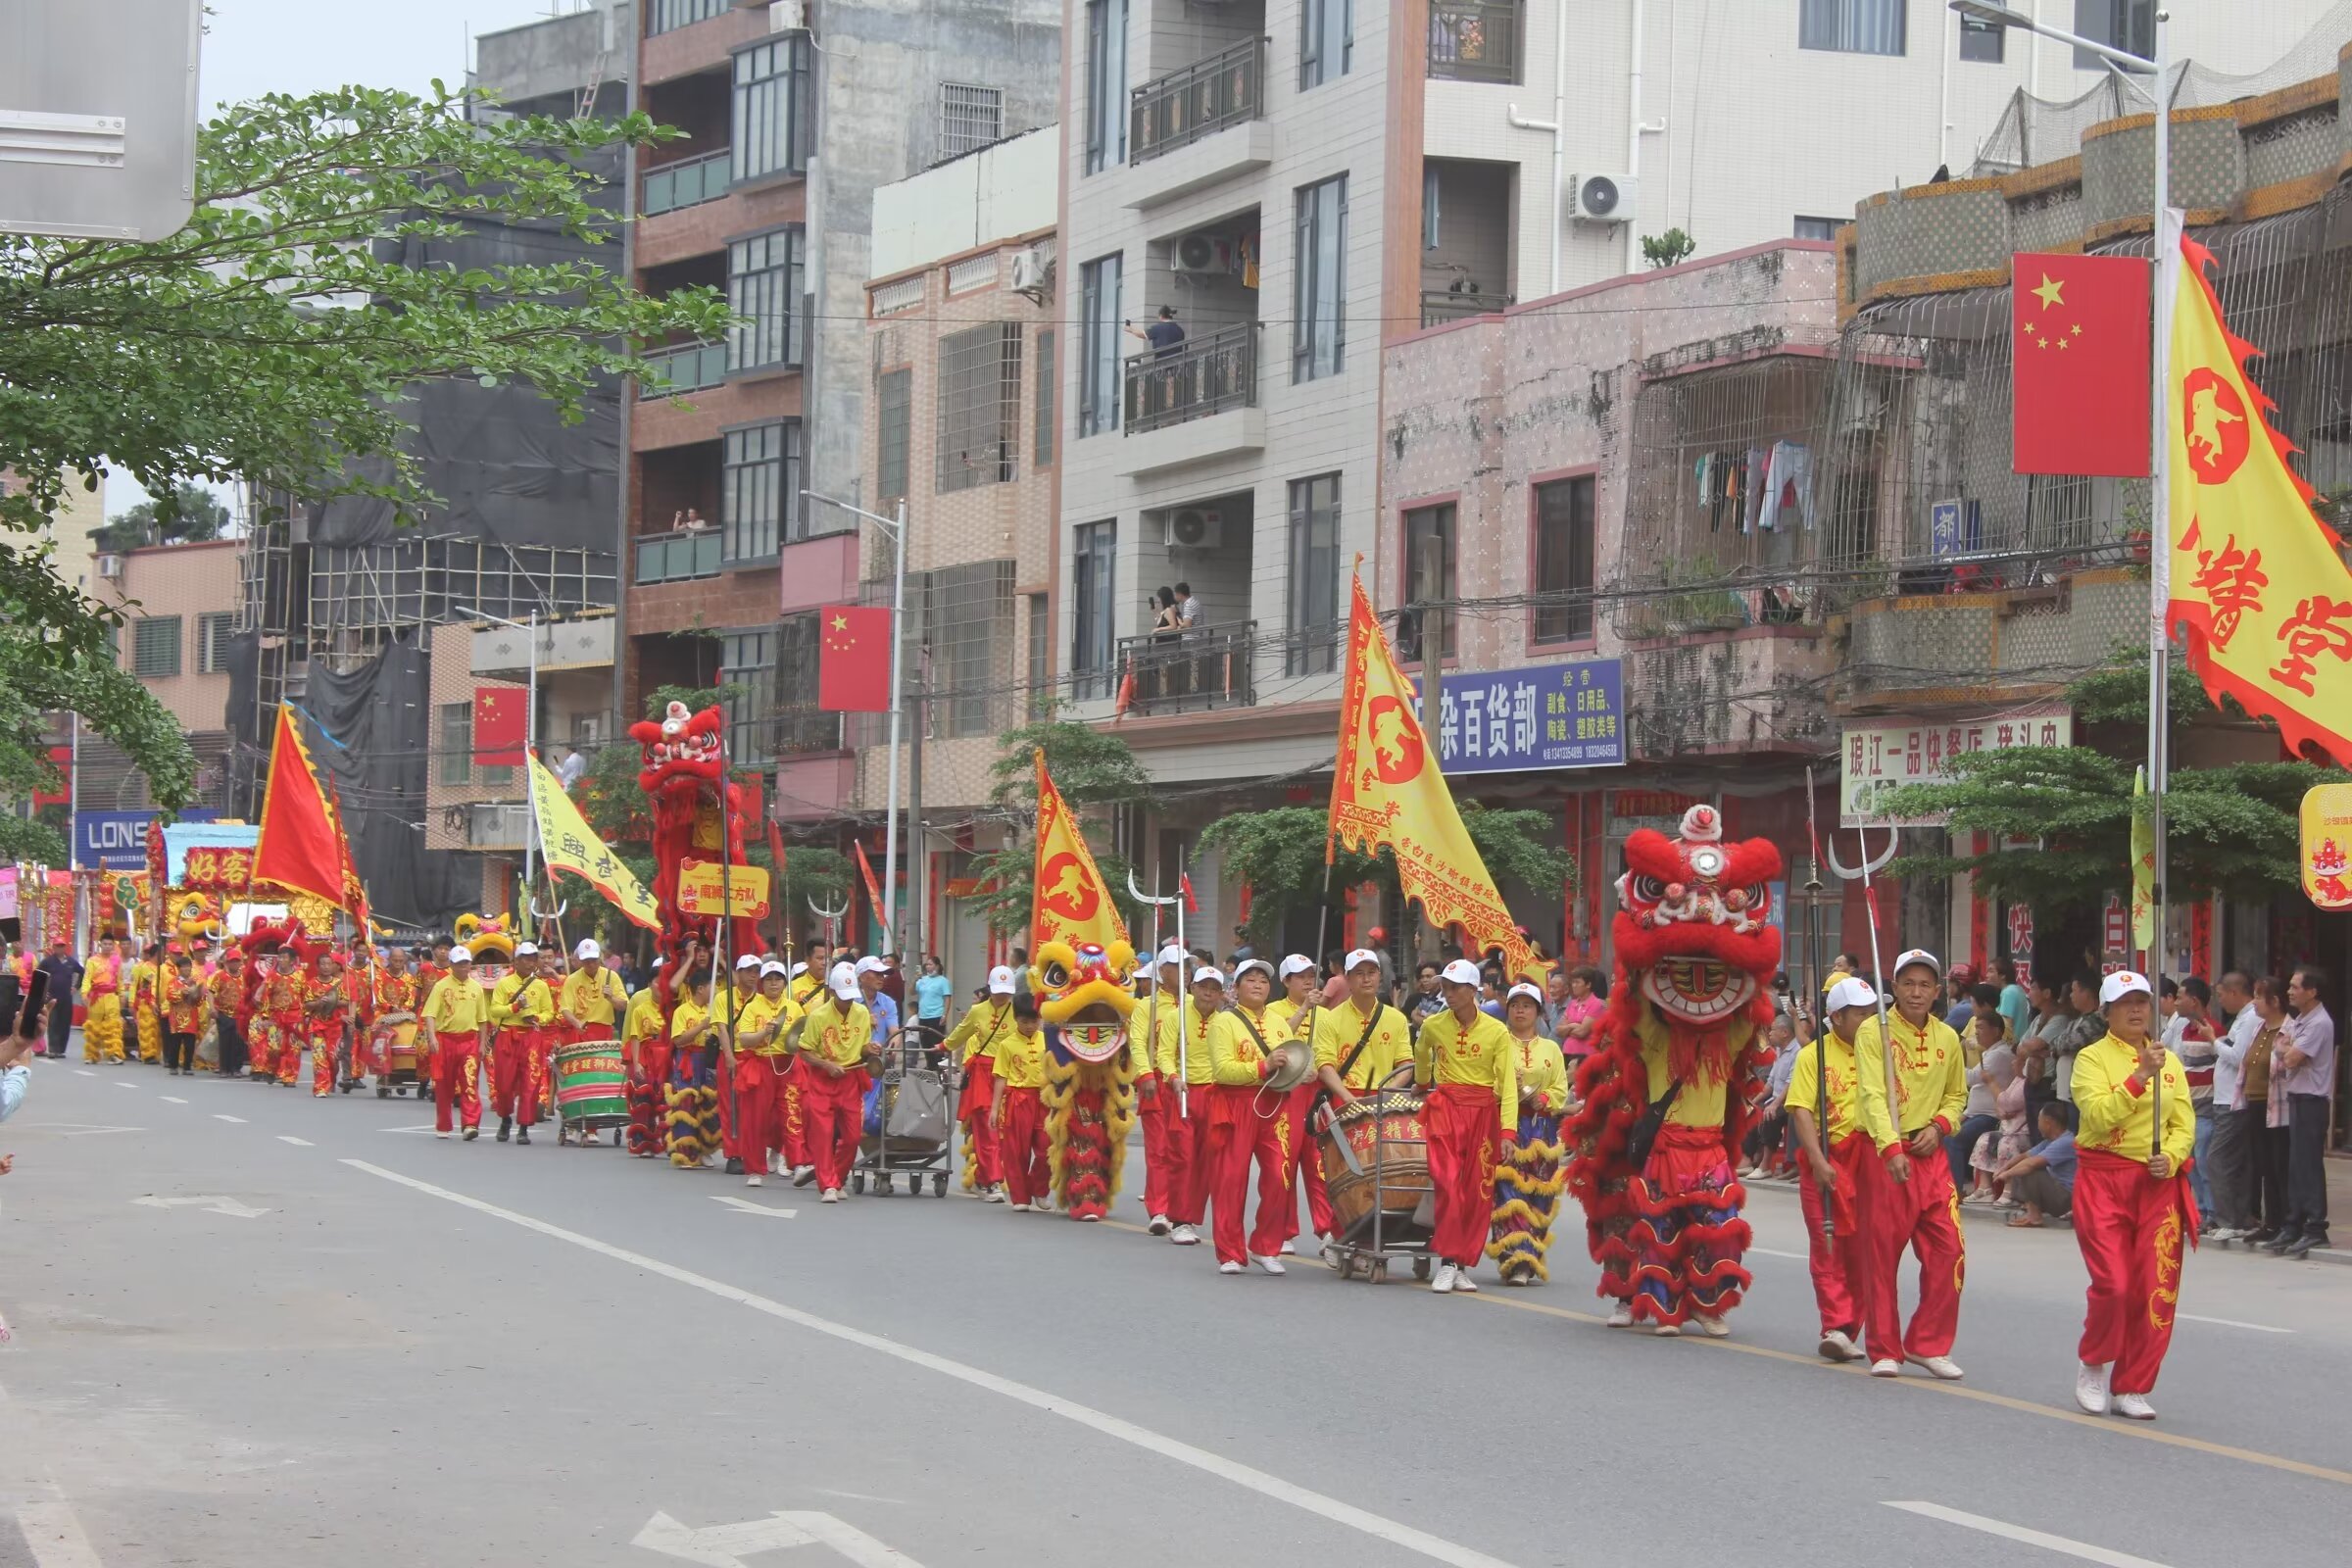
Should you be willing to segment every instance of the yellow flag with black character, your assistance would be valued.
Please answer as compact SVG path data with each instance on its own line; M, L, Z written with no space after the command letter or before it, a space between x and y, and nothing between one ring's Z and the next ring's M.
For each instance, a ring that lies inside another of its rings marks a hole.
M565 871L588 883L631 922L650 931L662 929L657 903L635 876L591 829L555 775L534 753L528 758L535 817L542 856L551 872Z

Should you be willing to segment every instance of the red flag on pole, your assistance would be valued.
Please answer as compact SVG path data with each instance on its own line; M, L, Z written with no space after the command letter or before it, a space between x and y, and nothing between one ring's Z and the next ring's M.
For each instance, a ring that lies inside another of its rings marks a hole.
M474 689L473 740L475 764L485 766L521 766L527 722L527 693L518 686L487 686Z
M866 888L877 924L880 922L884 902L879 882L861 842L856 842L854 846L858 862Z
M888 609L839 606L822 608L817 707L826 711L887 711L891 707L891 658L892 612Z
M310 763L289 709L281 707L271 751L268 781L252 871L253 882L270 882L292 891L314 895L339 907L347 906L345 872L347 858L338 826Z
M2013 256L2013 469L2018 473L2144 477L2151 471L2152 276L2149 262L2142 258L2021 253Z

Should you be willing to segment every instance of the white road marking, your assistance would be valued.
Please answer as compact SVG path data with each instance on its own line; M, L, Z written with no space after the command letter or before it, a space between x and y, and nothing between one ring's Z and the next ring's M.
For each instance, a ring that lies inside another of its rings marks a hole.
M298 1147L316 1147L310 1141L290 1135L277 1135L279 1141Z
M16 1514L17 1525L30 1550L35 1568L104 1568L62 1490L53 1482L46 1484L47 1496L33 1498L19 1505Z
M224 1113L215 1113L215 1118L230 1123L243 1124L247 1119Z
M61 1137L76 1137L130 1132L140 1132L146 1129L124 1125L66 1123L33 1123L34 1127L58 1132Z
M1889 1501L1883 1505L1944 1522L2116 1568L2164 1568L2151 1560L2099 1545L2086 1544L1925 1501Z
M1808 1254L1775 1250L1751 1245L1745 1251L1781 1258L1802 1261L1810 1261Z
M781 1218L793 1218L797 1213L797 1209L792 1207L775 1207L731 1195L708 1195L713 1200L737 1211Z
M116 1081L116 1086L136 1091L140 1087L137 1083L130 1081Z
M207 1211L247 1219L259 1217L271 1210L249 1206L239 1200L223 1196L188 1196L167 1197L149 1195L132 1200L135 1204L167 1209L192 1206Z
M920 1568L914 1560L830 1514L810 1511L796 1511L779 1516L803 1528L816 1542L831 1546L834 1552L862 1568Z
M340 1162L370 1175L514 1224L795 1325L998 1395L1276 1500L1455 1568L1512 1568L1503 1561L1054 1394L793 1307L729 1284L486 1201L357 1159L345 1158Z
M166 1102L180 1104L185 1104L189 1102L184 1098L169 1096L159 1097Z
M2187 1313L2176 1313L2180 1319L2269 1334L2292 1335L2294 1330L2226 1318Z
M74 1070L77 1076L93 1077L98 1076L94 1070L85 1068L77 1068Z
M408 1126L379 1129L379 1132L408 1134L415 1133L429 1133L436 1130L434 1123L425 1123Z

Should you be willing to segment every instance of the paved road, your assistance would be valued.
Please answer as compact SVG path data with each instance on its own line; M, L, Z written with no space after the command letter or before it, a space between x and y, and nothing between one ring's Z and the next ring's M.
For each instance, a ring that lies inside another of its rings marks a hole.
M1277 1564L1615 1564L1672 1554L1759 1568L1802 1562L2059 1563L2071 1542L2124 1564L2341 1564L2352 1491L2352 1269L2211 1251L2191 1259L2155 1428L2079 1417L2068 1404L2082 1274L2069 1235L1973 1227L1960 1386L1880 1382L1818 1362L1793 1196L1755 1197L1757 1289L1729 1342L1663 1341L1603 1330L1577 1237L1563 1236L1550 1288L1438 1298L1406 1283L1349 1284L1308 1265L1282 1279L1219 1277L1206 1248L1182 1252L1138 1232L923 1197L815 1204L808 1193L654 1167L612 1151L436 1142L411 1103L166 1076L155 1068L41 1063L27 1107L0 1135L18 1169L0 1185L0 1307L16 1336L0 1352L0 1565L297 1564L711 1565L821 1536L755 1563ZM741 1553L694 1530L740 1524Z

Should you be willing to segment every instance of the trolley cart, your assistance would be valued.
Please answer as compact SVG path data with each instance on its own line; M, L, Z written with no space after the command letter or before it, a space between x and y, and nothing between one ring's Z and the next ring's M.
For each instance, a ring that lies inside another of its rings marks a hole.
M419 1025L414 1023L373 1026L371 1053L380 1069L373 1077L374 1095L379 1099L389 1099L396 1093L405 1097L413 1090L419 1101L430 1098L429 1077L425 1067Z
M553 1052L553 1086L559 1122L558 1145L579 1142L584 1148L586 1135L608 1128L615 1129L615 1143L626 1142L617 1129L625 1128L631 1120L626 1089L627 1071L618 1039L581 1041Z
M868 1094L858 1153L850 1173L851 1192L863 1194L870 1179L877 1195L893 1194L898 1176L906 1177L908 1194L918 1197L927 1177L935 1197L945 1197L952 1159L952 1102L946 1072L934 1064L934 1052L915 1027L903 1027L892 1034L883 1049L881 1070Z
M1332 1114L1315 1138L1334 1216L1334 1234L1324 1259L1344 1279L1386 1280L1391 1261L1409 1258L1416 1279L1429 1279L1432 1266L1430 1245L1434 1229L1434 1187L1428 1165L1428 1140L1421 1090L1374 1089Z

